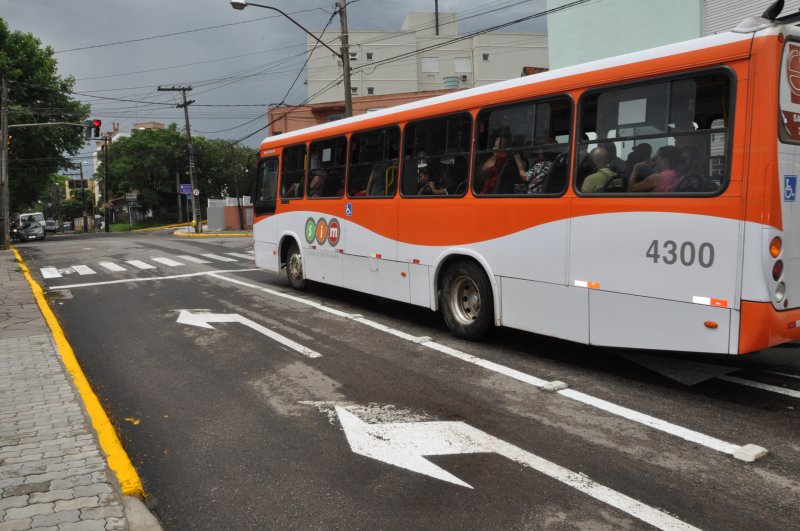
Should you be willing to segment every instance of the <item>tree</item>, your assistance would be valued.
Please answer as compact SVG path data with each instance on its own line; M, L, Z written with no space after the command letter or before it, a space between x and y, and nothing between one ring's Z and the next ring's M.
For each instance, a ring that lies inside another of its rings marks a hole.
M7 79L9 96L9 124L56 122L81 123L89 114L89 106L71 98L75 80L71 77L62 78L58 73L53 48L44 45L33 34L16 31L11 32L4 20L0 17L0 74ZM74 155L84 144L84 133L82 128L71 126L14 127L10 131L13 138L9 152L9 190L11 211L20 210L48 197L51 176L60 168L71 164L66 155Z

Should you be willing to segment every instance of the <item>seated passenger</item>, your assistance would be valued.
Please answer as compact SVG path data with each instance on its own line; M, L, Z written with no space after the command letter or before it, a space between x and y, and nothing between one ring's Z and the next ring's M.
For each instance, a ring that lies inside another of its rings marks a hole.
M418 189L417 195L444 195L447 193L445 189L431 174L431 169L429 165L419 168Z
M637 163L634 167L628 185L628 192L652 192L663 193L675 191L679 181L677 169L681 163L677 148L673 146L663 146L657 152L655 162L646 161ZM652 170L656 170L640 180L640 175Z
M483 180L479 193L482 194L491 194L495 192L501 173L509 159L513 159L520 178L524 180L525 174L525 167L519 154L511 155L509 151L503 148L502 142L502 138L497 137L493 145L493 153L481 166L480 173Z
M626 182L626 187L634 167L637 163L647 161L651 158L652 152L652 146L648 143L644 142L636 145L626 159L624 166L623 176Z
M594 169L594 173L592 173L585 178L581 186L581 192L586 193L595 193L602 192L609 180L610 180L618 175L613 169L609 167L609 155L606 148L598 146L589 153L589 160Z
M528 160L528 169L523 178L526 182L515 187L515 191L519 193L534 194L543 192L545 178L552 167L552 161L547 160L544 150L540 148L537 152L537 156Z
M679 168L680 180L675 191L684 192L698 192L703 191L705 179L700 170L699 165L700 160L699 153L696 147L692 145L689 145L679 149L681 160L681 164Z

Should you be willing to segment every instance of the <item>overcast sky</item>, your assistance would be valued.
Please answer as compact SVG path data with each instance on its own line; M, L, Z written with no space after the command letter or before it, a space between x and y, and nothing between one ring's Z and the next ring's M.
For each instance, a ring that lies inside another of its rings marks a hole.
M239 11L232 9L228 0L0 0L0 15L12 31L30 32L55 50L61 76L76 77L75 97L92 105L92 117L103 120L103 130L110 129L111 122L119 122L121 130L126 131L136 122L184 123L182 110L173 107L180 99L180 93L156 92L158 85L192 85L189 97L197 102L190 107L192 133L211 138L239 139L266 125L266 104L281 102L305 61L306 37L301 30L272 11L254 7ZM439 0L439 12L457 12L460 35L546 10L546 0ZM434 11L434 0L352 0L348 5L349 30L398 30L408 11ZM260 1L283 10L310 30L321 30L329 20L336 0ZM289 104L301 104L308 96L303 74L285 101ZM510 27L503 31L547 31L544 17ZM256 147L267 134L263 129L242 143ZM132 100L136 102L104 100L98 97ZM329 28L339 30L338 17ZM136 41L108 46L101 46L122 41ZM180 35L152 38L174 32ZM224 105L251 105L236 107L220 107Z

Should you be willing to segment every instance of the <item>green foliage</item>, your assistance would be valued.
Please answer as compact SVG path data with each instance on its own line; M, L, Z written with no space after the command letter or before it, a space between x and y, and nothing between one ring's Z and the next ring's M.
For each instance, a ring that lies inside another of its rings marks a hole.
M120 138L111 143L108 155L108 192L111 199L121 198L128 192L138 192L140 205L155 212L170 209L175 205L176 179L181 183L190 183L188 172L188 149L185 135L178 130L174 123L166 129L149 129L132 132L131 136ZM249 192L249 184L245 184L247 163L254 165L257 151L249 147L235 146L226 140L193 138L197 184L202 197L215 197L234 196L239 189L246 196ZM101 161L96 177L102 181L105 175L105 162Z
M0 74L5 76L8 82L9 102L9 124L56 122L80 123L89 115L89 106L71 98L74 81L72 77L62 78L58 73L52 47L42 45L41 41L32 34L18 31L10 31L4 20L0 18ZM71 164L66 155L73 155L84 146L83 128L70 126L41 126L9 129L13 139L9 153L9 183L11 211L19 211L31 206L48 195L51 175L59 169Z

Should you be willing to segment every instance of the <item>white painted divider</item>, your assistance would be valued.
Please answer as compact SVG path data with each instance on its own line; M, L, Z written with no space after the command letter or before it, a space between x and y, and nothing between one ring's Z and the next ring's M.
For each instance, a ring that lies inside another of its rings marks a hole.
M100 262L99 265L112 272L120 272L127 271L127 269L121 266L114 262Z
M150 259L161 264L172 267L183 266L186 264L164 257L154 257Z
M92 275L97 273L89 267L85 265L74 265L70 267L80 275Z
M189 255L178 255L178 259L179 258L195 263L202 264L207 264L212 262L200 258Z
M127 261L127 263L139 269L144 270L149 269L153 269L156 267L154 266L149 264L138 260L129 260L131 261Z
M57 269L53 267L45 267L40 269L41 272L44 279L58 278L62 277L61 273Z

